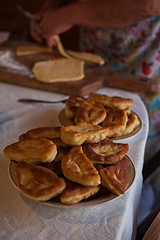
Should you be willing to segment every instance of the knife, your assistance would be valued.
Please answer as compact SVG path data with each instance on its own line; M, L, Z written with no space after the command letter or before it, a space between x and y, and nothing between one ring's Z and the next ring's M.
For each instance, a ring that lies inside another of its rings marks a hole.
M67 99L64 99L56 101L49 101L37 99L31 99L25 98L23 99L24 98L16 100L19 102L26 103L54 103L52 104L61 103L65 103Z
M34 15L33 15L29 12L21 7L21 6L17 4L18 5L16 5L19 11L25 16L29 18L29 19L34 21L35 23L40 24L40 20L34 17Z

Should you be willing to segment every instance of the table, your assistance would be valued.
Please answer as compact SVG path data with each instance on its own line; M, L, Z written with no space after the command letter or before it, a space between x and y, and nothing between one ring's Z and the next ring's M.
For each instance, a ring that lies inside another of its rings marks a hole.
M111 96L122 96L126 98L132 98L134 102L131 109L139 115L143 123L141 131L136 136L123 140L117 140L120 142L129 144L129 156L132 160L136 170L135 180L129 190L121 197L112 201L94 206L80 208L58 208L47 206L24 197L16 190L9 179L8 172L9 160L5 158L3 151L4 147L18 140L19 135L32 128L47 126L59 126L58 115L64 106L62 103L56 104L38 104L34 105L16 102L18 98L31 98L49 100L56 100L64 99L65 95L51 93L2 83L0 83L0 174L0 235L0 240L27 240L31 239L38 240L86 240L90 239L95 240L124 240L135 239L137 216L142 184L142 172L144 152L148 131L148 117L146 109L143 103L137 94L117 89L105 88L99 90L98 93L107 94Z

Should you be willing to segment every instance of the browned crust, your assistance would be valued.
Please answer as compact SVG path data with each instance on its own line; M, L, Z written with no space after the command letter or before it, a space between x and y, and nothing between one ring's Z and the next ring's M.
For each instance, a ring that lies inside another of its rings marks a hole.
M82 102L83 100L84 102L85 98L81 96L77 95L75 96L70 96L67 100L65 104L65 115L70 119L74 119L76 115L76 113Z
M128 115L126 111L124 110L118 110L110 108L107 108L106 111L107 111L107 115L105 119L102 124L102 127L106 127L110 130L109 131L108 137L113 137L120 136L122 135L127 123L128 119Z
M75 120L76 124L81 123L98 124L102 122L105 119L106 115L106 111L104 107L100 104L90 99L86 99L88 100L83 101L77 111L76 114Z
M63 191L66 186L64 179L58 177L55 173L48 169L44 167L38 166L22 161L20 161L16 166L16 170L17 184L19 188L20 191L26 196L37 201L45 201L50 199L58 195Z
M99 191L100 187L101 186L94 186L88 187L80 185L79 184L68 181L67 180L67 185L65 189L62 193L60 199L63 204L67 204L72 205L70 204L75 204L94 195Z
M118 143L116 143L111 140L107 138L97 143L85 143L84 146L84 152L90 160L91 161L95 164L97 163L104 164L111 164L115 163L119 161L128 153L129 149L129 148L128 144Z
M60 127L38 127L40 128L35 128L30 130L23 134L19 136L19 140L22 140L34 138L45 138L49 139L60 138Z
M132 113L128 115L128 120L126 126L126 127L123 132L123 134L128 134L132 132L140 123L140 122L136 114L134 113Z
M115 108L120 109L125 109L133 104L133 100L132 99L128 99L116 96L111 97L107 95L100 94L94 93L90 93L89 95L89 99L90 98L99 103L103 105L103 106Z
M53 161L57 154L57 148L55 144L51 141L47 139L41 138L37 139L32 139L22 140L14 143L5 147L4 152L5 156L10 159L13 160L17 161L21 161L23 160L32 163L45 162L49 162Z
M61 138L63 142L67 145L73 146L82 144L86 141L87 142L100 142L98 141L105 139L107 135L108 137L109 129L107 128L103 128L100 126L99 125L85 124L86 125L68 126L62 126L61 129Z
M98 172L91 161L87 158L87 156L83 153L82 148L81 146L75 146L77 147L73 147L69 153L62 159L61 164L62 171L66 178L72 181L80 184L84 186L98 186L100 183L100 177Z
M127 158L124 157L123 159L114 165L109 166L100 170L100 175L102 179L102 184L107 187L110 191L118 195L124 194L125 191L128 185L128 162Z

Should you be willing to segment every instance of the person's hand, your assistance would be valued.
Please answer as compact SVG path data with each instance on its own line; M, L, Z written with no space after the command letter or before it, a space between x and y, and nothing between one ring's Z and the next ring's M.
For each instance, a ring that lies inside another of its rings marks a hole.
M51 47L56 44L56 43L53 37L55 35L57 35L64 32L68 30L72 27L72 24L69 23L69 19L67 19L67 15L60 9L56 9L58 10L51 10L44 13L42 13L41 19L40 26L36 27L35 29L36 33L34 33L34 36L39 40L43 38L46 42L49 47Z
M42 43L43 41L42 31L40 25L40 24L35 23L32 19L30 22L30 33L31 35L37 42ZM33 15L35 16L34 17L39 20L41 21L42 15L41 13L37 13Z

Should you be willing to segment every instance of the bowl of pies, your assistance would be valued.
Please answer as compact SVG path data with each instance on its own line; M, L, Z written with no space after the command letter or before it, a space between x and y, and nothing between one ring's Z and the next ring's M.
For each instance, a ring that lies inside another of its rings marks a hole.
M60 112L59 116L59 120L61 124L66 126L75 125L79 125L88 123L101 126L104 128L108 128L109 130L107 137L114 139L123 139L131 137L135 135L140 131L142 127L142 123L140 117L134 112L129 108L133 105L133 100L115 96L109 97L111 96L95 93L90 93L87 99L81 96L70 96L67 100L65 104L65 108Z
M80 207L91 206L107 202L120 197L129 189L133 182L135 177L135 169L131 159L128 157L129 147L128 143L116 143L111 137L120 136L120 133L125 132L126 128L122 127L123 124L128 122L129 117L131 113L129 107L132 103L132 101L127 100L118 105L121 99L113 98L109 107L107 100L105 107L103 95L97 99L103 100L103 105L94 99L98 95L93 93L86 99L80 96L70 96L67 101L65 107L65 117L70 120L70 124L65 124L60 126L42 127L32 129L20 135L18 141L6 146L3 151L5 156L10 160L9 169L9 176L16 189L23 195L28 198L42 203L46 205L61 207ZM106 123L106 115L115 123ZM115 115L111 116L113 111L117 111Z

